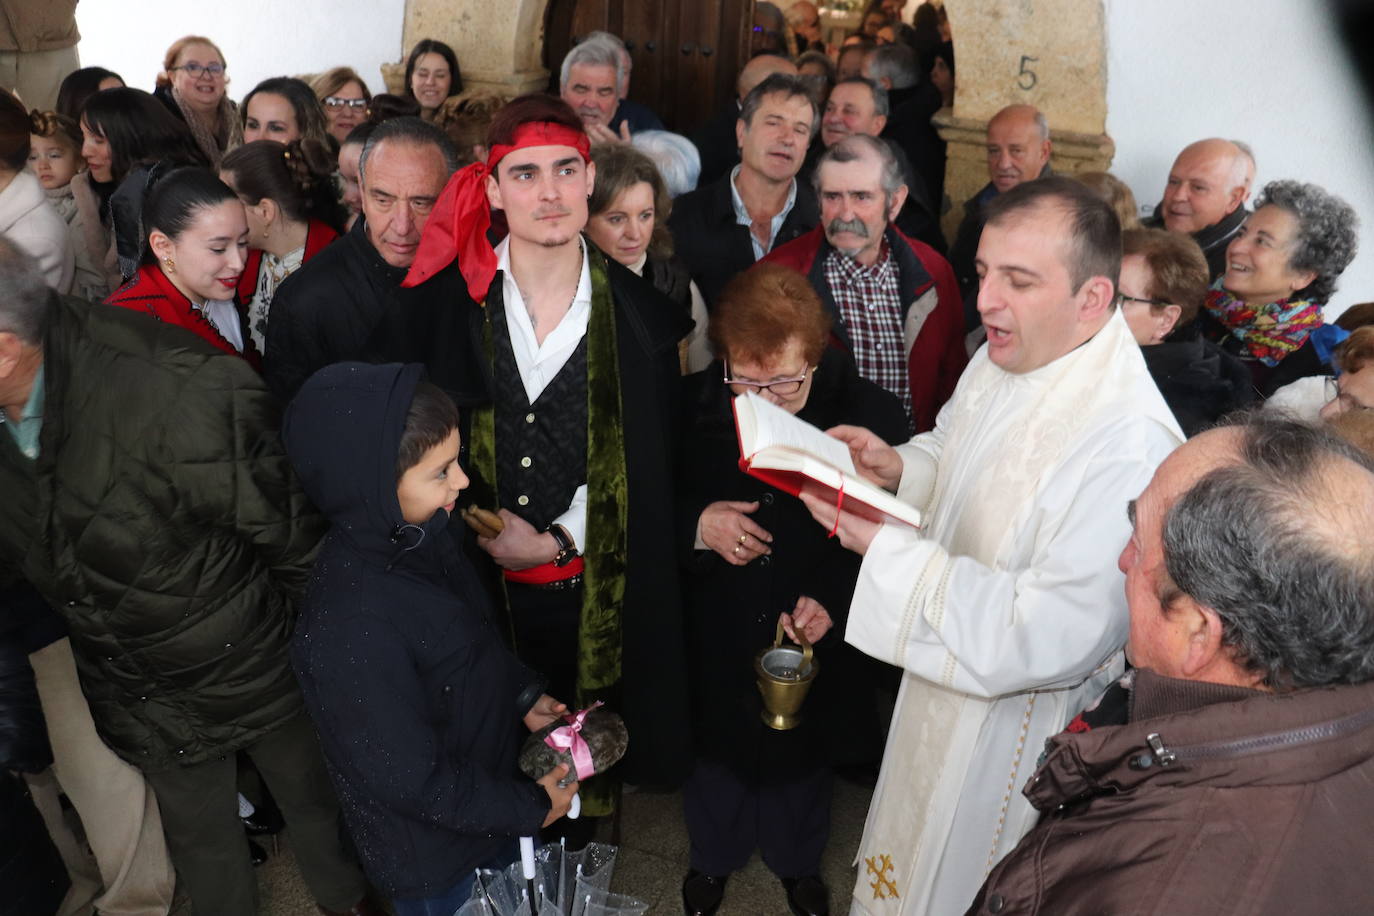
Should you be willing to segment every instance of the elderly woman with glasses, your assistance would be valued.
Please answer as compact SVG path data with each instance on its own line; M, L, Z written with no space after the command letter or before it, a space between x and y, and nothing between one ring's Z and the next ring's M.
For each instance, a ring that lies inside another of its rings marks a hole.
M1184 432L1190 436L1211 425L1223 415L1254 402L1255 394L1249 372L1243 364L1198 333L1196 319L1208 288L1208 267L1201 249L1191 237L1158 229L1136 229L1123 232L1123 258L1118 288L1122 313L1142 350L1148 369Z
M1265 398L1295 379L1327 373L1312 336L1321 334L1323 309L1336 289L1337 280L1354 257L1357 247L1358 219L1351 205L1315 185L1288 180L1268 183L1238 235L1228 244L1226 270L1207 293L1202 319L1203 333L1248 365L1258 392Z
M318 75L310 82L310 86L323 108L327 119L329 133L342 145L352 130L366 121L368 105L372 97L370 91L360 76L351 67L334 67Z
M718 361L684 380L688 432L682 463L680 535L684 558L697 761L683 798L691 845L690 869L682 888L687 913L716 912L729 874L745 865L755 848L783 883L792 913L826 912L826 890L818 875L828 836L832 765L876 761L882 728L873 711L873 669L831 629L847 615L860 561L814 523L800 500L741 472L732 401L749 391L823 430L840 423L867 425L891 442L906 441L906 417L896 397L860 377L850 355L829 345L830 318L806 277L788 268L763 262L728 283L713 311L709 334ZM755 654L772 642L780 619L789 632L814 643L821 670L801 711L805 721L791 731L774 731L764 724L752 665ZM786 912L781 900L768 911Z
M164 58L163 71L157 78L157 87L154 94L177 118L186 123L205 157L215 167L225 151L241 141L240 124L234 104L227 97L228 80L224 56L210 39L193 35L181 38L170 46Z

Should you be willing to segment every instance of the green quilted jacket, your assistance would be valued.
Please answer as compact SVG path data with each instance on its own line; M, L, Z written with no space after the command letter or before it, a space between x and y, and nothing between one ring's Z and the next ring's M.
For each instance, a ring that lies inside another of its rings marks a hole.
M45 406L38 459L25 459L7 430L0 439L0 573L27 578L67 620L83 688L102 738L123 758L146 771L198 763L249 745L299 712L302 705L288 660L293 599L302 592L323 526L295 482L279 440L277 404L245 360L221 353L189 332L131 311L53 296L44 346Z

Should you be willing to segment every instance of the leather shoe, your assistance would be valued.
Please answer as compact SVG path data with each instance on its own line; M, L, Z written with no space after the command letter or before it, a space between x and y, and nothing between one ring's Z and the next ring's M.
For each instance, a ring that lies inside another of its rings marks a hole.
M263 803L256 806L252 814L241 818L246 831L251 836L276 835L284 829L284 820L279 808L269 800L265 799Z
M387 916L386 912L369 894L365 896L352 907L343 911L330 910L321 905L317 904L317 910L324 916Z
M724 889L728 876L713 876L691 869L682 883L682 894L684 911L687 916L712 916L718 911L723 899Z
M829 916L828 889L819 877L814 875L797 878L784 878L780 881L786 891L790 910L796 916Z
M250 860L253 866L259 866L265 863L269 857L265 848L253 840L248 838L248 844L250 856Z

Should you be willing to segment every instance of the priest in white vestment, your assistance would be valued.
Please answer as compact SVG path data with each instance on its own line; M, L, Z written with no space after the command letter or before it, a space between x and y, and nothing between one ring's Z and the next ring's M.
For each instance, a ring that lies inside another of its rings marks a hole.
M851 913L948 916L965 912L991 868L1033 825L1037 815L1020 792L1046 741L1122 673L1128 616L1117 558L1130 535L1126 504L1146 487L1157 465L1184 439L1115 303L1120 259L1119 222L1106 206L1070 178L1049 178L1022 184L994 202L978 249L979 309L990 339L972 360L932 430L893 450L863 429L840 427L831 433L847 441L859 470L925 513L922 532L899 523L877 524L840 510L837 529L846 546L865 554L845 639L866 653L906 670L859 853ZM819 523L835 526L837 506L805 497Z

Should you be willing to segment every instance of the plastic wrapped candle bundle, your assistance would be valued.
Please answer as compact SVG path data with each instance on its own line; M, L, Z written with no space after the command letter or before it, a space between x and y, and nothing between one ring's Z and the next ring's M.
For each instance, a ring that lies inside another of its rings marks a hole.
M519 756L519 766L525 774L537 780L562 763L569 765L569 778L565 782L582 781L595 774L604 772L623 757L628 747L628 734L621 716L606 709L598 702L587 709L568 715L532 734L526 741Z

